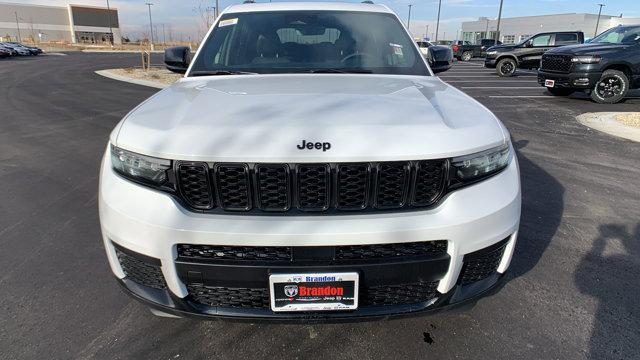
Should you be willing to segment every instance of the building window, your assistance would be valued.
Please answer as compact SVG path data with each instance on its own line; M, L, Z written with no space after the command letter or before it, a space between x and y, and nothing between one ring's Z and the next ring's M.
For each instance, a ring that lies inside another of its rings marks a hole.
M531 35L527 34L523 35L520 35L519 40L519 42L521 42L531 37Z
M515 42L515 35L504 35L503 38L502 42L505 44L514 44Z

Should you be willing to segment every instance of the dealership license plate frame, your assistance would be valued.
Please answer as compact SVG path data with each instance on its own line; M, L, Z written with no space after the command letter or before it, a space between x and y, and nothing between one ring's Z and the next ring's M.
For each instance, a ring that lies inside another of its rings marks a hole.
M545 82L545 87L550 88L554 88L555 86L555 80L550 79L546 79Z
M275 312L306 312L327 311L331 312L336 311L352 311L358 309L359 295L359 273L355 272L338 272L336 273L306 273L284 274L271 274L269 277L269 290L271 310ZM338 300L326 301L326 297L322 296L319 301L308 301L299 299L297 295L288 299L296 298L284 306L284 295L276 297L276 284L287 286L298 286L302 284L316 284L319 286L332 283L338 283L347 285L352 284L353 288L353 296L351 301L348 291ZM309 279L329 279L333 277L336 281L306 281Z

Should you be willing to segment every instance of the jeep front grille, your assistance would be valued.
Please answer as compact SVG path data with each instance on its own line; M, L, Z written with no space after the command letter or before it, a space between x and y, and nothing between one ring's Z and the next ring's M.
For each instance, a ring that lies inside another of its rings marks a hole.
M178 162L175 169L180 196L187 208L197 211L213 212L310 214L315 213L347 213L356 211L416 210L432 207L440 200L446 189L448 169L448 160L438 159L434 160L367 163L270 164L223 163L209 164L202 162Z
M572 68L572 56L566 55L561 55L547 54L543 55L540 68L544 71L563 73L569 73Z

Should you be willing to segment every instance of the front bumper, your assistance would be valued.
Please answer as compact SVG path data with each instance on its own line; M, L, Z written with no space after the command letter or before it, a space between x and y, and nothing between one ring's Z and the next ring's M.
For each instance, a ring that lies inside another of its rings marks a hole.
M495 68L497 64L497 58L488 57L488 55L485 59L484 66L487 68Z
M541 86L545 86L545 80L554 80L555 82L554 87L561 88L584 89L593 89L601 77L603 72L582 72L558 73L539 70L538 73L538 82Z
M425 211L359 215L277 217L195 213L184 210L172 197L125 180L113 172L108 155L103 160L100 178L99 203L103 239L112 271L129 293L156 309L173 314L247 319L320 320L366 318L418 313L448 307L481 295L496 285L508 268L515 244L519 224L521 197L518 165L515 158L504 171L480 183L448 194L438 207ZM424 301L404 303L395 300L382 304L373 302L354 311L325 313L275 313L261 303L268 284L268 274L282 272L356 271L360 273L363 294L383 287L385 296L408 295L415 291L425 294L427 290L433 295ZM263 247L292 248L294 252L311 252L288 264L278 264L266 262L200 262L179 257L178 244L258 248ZM446 252L435 255L360 262L339 262L333 257L314 256L344 246L433 242L446 241ZM232 294L221 305L219 294L202 293L223 288ZM470 283L470 270L472 278L480 272L481 276ZM211 296L216 298L215 306L210 302ZM253 297L245 302L241 296ZM416 291L415 284L424 286Z

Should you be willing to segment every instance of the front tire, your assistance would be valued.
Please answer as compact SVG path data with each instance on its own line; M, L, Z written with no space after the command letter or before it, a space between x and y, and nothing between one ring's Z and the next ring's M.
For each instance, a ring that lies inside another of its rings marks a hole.
M606 70L591 92L591 99L596 102L602 104L613 104L618 102L625 98L629 90L630 82L628 78L622 71L614 70Z
M515 75L517 68L517 64L515 60L510 58L506 58L502 59L498 62L496 67L497 73L500 77L511 77Z
M462 61L470 61L472 58L472 52L466 51L468 52L463 52L462 57Z
M574 89L560 88L547 88L547 91L551 94L555 96L568 96L574 93L575 91Z

